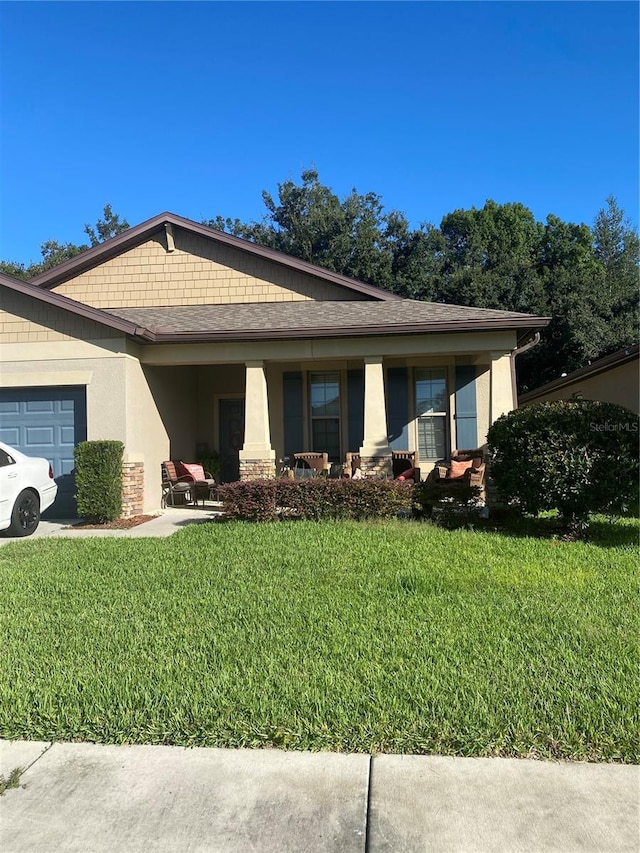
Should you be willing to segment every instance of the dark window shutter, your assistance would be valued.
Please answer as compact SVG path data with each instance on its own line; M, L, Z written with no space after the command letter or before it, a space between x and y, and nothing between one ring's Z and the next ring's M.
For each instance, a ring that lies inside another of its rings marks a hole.
M388 368L387 375L387 418L389 442L393 450L409 450L408 424L409 417L408 371L406 367Z
M476 381L476 368L472 366L457 366L455 374L455 397L456 445L456 449L475 449L478 443L477 428Z
M348 452L358 452L364 441L364 370L349 370L347 377L348 415Z
M305 451L303 439L303 381L301 371L295 372L284 372L283 377L283 415L284 437L284 456L290 456L294 453Z

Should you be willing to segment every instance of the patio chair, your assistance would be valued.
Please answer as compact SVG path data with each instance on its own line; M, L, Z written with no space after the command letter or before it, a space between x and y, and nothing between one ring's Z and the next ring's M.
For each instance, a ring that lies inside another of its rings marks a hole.
M193 477L184 477L179 475L174 461L164 461L161 466L162 474L162 493L161 506L165 509L168 505L173 506L178 506L188 504L193 502L195 496L194 483Z
M175 464L176 469L181 478L191 478L193 485L193 498L196 505L201 498L204 504L207 499L211 500L215 498L216 481L210 473L205 471L202 465L195 463L186 463L178 460Z
M356 471L361 469L361 458L359 452L347 452L343 472L346 477L352 478Z
M401 478L407 482L420 482L420 469L418 463L416 451L392 451L392 471L394 480Z
M434 481L443 485L452 485L456 483L480 488L480 498L485 499L485 478L486 466L483 448L474 449L457 449L452 452L449 463L438 464L434 467L433 476Z
M321 475L328 476L331 466L328 460L328 453L312 452L300 452L293 454L294 464L293 466L294 478L298 479Z

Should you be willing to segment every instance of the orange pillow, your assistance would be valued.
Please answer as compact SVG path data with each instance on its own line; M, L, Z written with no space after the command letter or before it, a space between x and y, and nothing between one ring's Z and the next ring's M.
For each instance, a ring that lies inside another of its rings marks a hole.
M459 479L463 477L465 473L473 465L473 460L459 461L451 460L447 475L447 479Z

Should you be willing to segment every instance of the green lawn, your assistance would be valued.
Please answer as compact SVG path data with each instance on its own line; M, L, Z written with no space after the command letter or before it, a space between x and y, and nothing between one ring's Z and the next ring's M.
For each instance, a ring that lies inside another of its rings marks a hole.
M637 523L630 521L600 527L597 541L586 543L510 536L488 532L448 531L422 523L396 521L388 523L207 524L189 527L167 540L27 540L0 547L0 629L0 737L218 746L276 746L301 749L559 757L639 762L638 573Z

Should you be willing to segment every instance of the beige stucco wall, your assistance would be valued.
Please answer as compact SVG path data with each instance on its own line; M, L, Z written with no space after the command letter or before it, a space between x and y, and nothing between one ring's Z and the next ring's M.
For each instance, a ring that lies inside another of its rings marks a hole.
M614 403L625 407L636 413L640 413L640 382L638 358L603 372L597 375L576 380L554 391L548 392L527 403L560 400L568 400L580 397L584 399Z
M365 298L354 292L309 275L174 227L175 249L168 252L164 229L160 229L151 239L55 287L56 292L95 307L104 308L259 302L315 300L351 300Z

